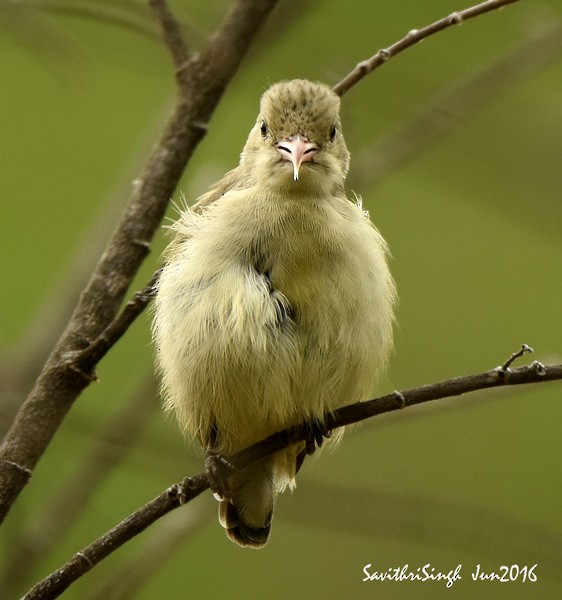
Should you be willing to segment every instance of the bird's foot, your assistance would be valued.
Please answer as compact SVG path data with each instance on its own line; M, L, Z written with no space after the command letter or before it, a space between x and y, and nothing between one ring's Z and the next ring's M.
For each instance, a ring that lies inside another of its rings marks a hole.
M222 499L230 500L232 497L232 474L235 467L227 458L220 454L207 449L205 457L205 471L210 488L215 495Z
M316 447L321 448L325 438L330 438L332 434L332 431L326 427L324 423L316 419L310 421L308 425L309 429L307 436L305 439L305 450L307 455L311 455L316 451Z

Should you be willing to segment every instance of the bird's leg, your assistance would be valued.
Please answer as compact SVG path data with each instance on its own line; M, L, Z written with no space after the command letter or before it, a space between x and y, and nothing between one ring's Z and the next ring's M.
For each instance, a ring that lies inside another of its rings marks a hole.
M205 471L210 488L214 494L222 499L230 499L232 495L232 476L235 466L225 457L216 451L218 434L216 426L212 426L205 454Z

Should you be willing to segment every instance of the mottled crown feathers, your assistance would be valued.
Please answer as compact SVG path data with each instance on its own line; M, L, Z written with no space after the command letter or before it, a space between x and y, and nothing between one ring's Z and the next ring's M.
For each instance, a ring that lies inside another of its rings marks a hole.
M327 85L320 83L314 83L307 80L297 79L295 80L278 82L270 87L262 96L258 121L265 120L268 129L272 136L278 139L299 133L319 144L329 141L333 128L341 129L339 115L340 99Z

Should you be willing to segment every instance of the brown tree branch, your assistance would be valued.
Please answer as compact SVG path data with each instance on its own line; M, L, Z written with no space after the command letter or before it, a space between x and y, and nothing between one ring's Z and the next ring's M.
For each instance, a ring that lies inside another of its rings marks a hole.
M461 395L473 391L490 388L543 382L562 379L562 364L545 366L536 361L529 366L504 370L502 366L483 373L464 376L400 392L395 392L375 399L346 406L335 411L331 414L326 414L324 420L326 426L329 430L359 422L370 417L434 400ZM304 440L308 432L306 425L300 425L277 433L229 458L229 462L236 468L243 468L291 444Z
M92 380L93 374L74 369L70 358L96 340L114 318L133 278L148 252L151 241L188 160L205 133L207 123L255 35L275 5L277 0L238 0L201 53L190 57L178 73L179 97L175 108L134 189L127 207L93 273L65 330L0 447L0 523L4 519L20 492L28 482L35 466L75 400Z
M469 375L386 395L372 400L346 406L324 416L326 427L332 429L361 421L374 416L434 400L455 396L482 389L544 382L562 379L562 364L544 365L536 361L530 365L514 369L504 365L483 373ZM169 488L143 507L128 517L111 530L78 553L67 563L33 587L25 596L24 600L46 600L57 597L75 581L116 549L172 510L190 501L208 488L209 484L203 472L194 477L185 479ZM242 469L292 444L306 439L309 433L309 423L282 430L228 458L228 462L235 468Z
M381 49L369 59L362 61L343 79L332 88L340 97L348 91L365 76L384 64L391 58L426 38L447 28L488 12L518 1L519 0L487 0L482 3L451 14L421 29L411 29L406 36L385 49Z

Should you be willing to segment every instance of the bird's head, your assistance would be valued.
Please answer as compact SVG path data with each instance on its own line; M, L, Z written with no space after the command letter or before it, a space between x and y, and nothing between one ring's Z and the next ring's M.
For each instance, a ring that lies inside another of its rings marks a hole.
M258 118L244 149L241 163L257 180L258 184L296 192L308 191L319 193L330 193L333 189L342 187L349 166L349 154L342 135L339 115L340 99L327 85L303 80L293 80L275 83L262 96Z

